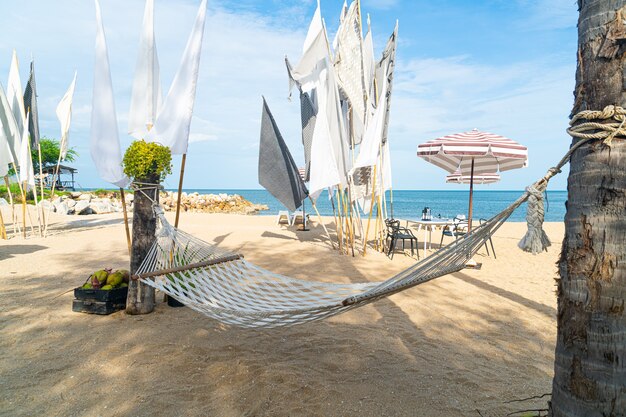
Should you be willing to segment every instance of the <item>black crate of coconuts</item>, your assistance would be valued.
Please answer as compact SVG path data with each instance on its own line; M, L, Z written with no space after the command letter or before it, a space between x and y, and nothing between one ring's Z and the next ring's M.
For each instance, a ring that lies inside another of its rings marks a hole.
M74 289L75 298L71 309L75 312L80 312L106 315L120 310L125 309L128 290L129 274L128 270L118 270L114 272L110 269L103 269L93 273L82 286Z

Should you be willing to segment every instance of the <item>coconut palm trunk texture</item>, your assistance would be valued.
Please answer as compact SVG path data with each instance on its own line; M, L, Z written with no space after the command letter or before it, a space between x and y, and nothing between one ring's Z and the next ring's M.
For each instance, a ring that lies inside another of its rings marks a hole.
M609 147L600 140L589 142L573 153L570 162L567 209L565 220L565 235L559 264L557 326L557 340L550 415L554 417L626 416L626 316L625 312L626 288L626 140L618 136ZM626 106L626 76L625 72L626 30L624 19L626 15L626 0L578 0L579 11L578 32L578 62L572 116L582 110L601 110L608 105Z

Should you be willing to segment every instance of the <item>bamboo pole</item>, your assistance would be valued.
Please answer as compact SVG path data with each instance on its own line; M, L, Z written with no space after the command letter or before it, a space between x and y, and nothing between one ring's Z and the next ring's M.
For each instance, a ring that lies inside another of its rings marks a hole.
M318 219L324 230L330 242L333 249L334 251L335 247L335 246L333 241L326 227L318 210L314 201L309 197L309 199L318 217Z
M371 201L370 208L370 212L368 218L366 230L364 238L363 251L363 256L367 255L366 254L366 250L369 233L371 219L374 205L375 201L376 191L376 183L377 165L375 165L373 172L373 183Z
M54 207L52 203L56 186L58 180L60 163L65 140L63 137L59 149L59 154L56 165L54 174L52 179L52 183L50 195L50 204L48 207L48 217L49 219L50 210ZM44 238L47 234L49 224L46 223L44 230Z
M22 187L21 186L22 206L22 210L23 230L23 237L26 238L26 232L27 234L26 225L26 211L27 213L26 206L26 196L24 191ZM32 228L32 223L31 226Z
M7 240L7 237L5 224L4 222L1 207L0 210L0 233L2 237L2 239Z
M41 147L39 141L37 142L38 154L39 165L40 177L40 182L41 200L40 200L43 204L44 198L45 200L44 192L43 169L42 164L42 160ZM42 217L42 218L44 229L45 230L46 225L46 221L45 212L42 204L41 209Z
M338 244L338 250L340 251L342 250L341 245L340 231L339 226L336 208L334 202L334 196L330 194L331 207L332 205L334 220L335 218L336 229Z
M20 229L19 231L19 225L17 221L17 217L16 217L14 200L12 194L10 187L10 184L8 175L4 177L4 178L8 193L11 207L11 216L13 227L13 231L14 235L22 233Z
M126 236L129 255L131 255L132 251L131 239L130 234L128 219L126 204L124 188L120 187L121 200L122 204L123 212L125 227Z
M178 228L180 210L182 190L184 176L186 160L186 153L182 154L181 168L179 182L177 199L177 203L175 221L175 227Z
M37 215L39 231L40 237L43 237L42 222L40 211L40 207L38 203L38 199L37 195L38 191L36 186L34 186L33 191L33 196ZM29 158L32 154L32 149L30 145L30 135L27 144ZM28 186L26 180L24 186L25 190L28 190ZM31 158L31 168L32 166L32 156ZM31 223L32 225L32 218ZM34 171L33 174L34 176ZM30 212L29 215L30 217Z

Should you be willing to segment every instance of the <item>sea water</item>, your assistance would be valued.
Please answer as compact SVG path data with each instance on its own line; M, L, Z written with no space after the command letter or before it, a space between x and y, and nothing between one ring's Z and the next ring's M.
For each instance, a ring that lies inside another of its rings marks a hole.
M430 207L432 217L452 218L458 215L467 215L468 211L469 194L468 190L442 190L438 191L424 190L393 190L393 198L388 191L386 197L389 217L391 217L391 203L393 199L393 217L400 219L420 219L422 211L425 207ZM523 191L515 191L475 190L473 196L473 219L490 218L503 210L523 194ZM267 205L269 210L260 212L260 215L275 215L281 210L287 209L268 192L264 190L218 189L184 189L186 193L196 192L203 194L237 194L254 203ZM545 206L545 221L552 222L562 222L565 214L566 191L548 191ZM316 205L321 215L326 216L333 216L333 207L325 191L317 199ZM526 204L522 204L511 216L508 221L525 222ZM306 199L305 210L314 213L310 202Z

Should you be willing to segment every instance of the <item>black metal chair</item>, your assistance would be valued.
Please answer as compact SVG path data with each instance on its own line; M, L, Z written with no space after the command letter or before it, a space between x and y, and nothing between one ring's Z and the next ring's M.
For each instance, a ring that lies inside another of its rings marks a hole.
M468 226L468 221L459 217L455 217L453 220L454 223L451 225L447 225L442 228L442 236L440 242L440 248L442 245L444 236L454 237L455 240L464 235L467 234Z
M411 257L414 253L414 247L417 252L417 256L419 260L418 240L416 236L407 228L400 226L400 221L393 219L386 219L385 222L387 229L387 234L386 238L389 242L389 249L387 254L392 260L396 244L400 239L402 243L403 252L405 248L405 241L409 239L411 246Z

